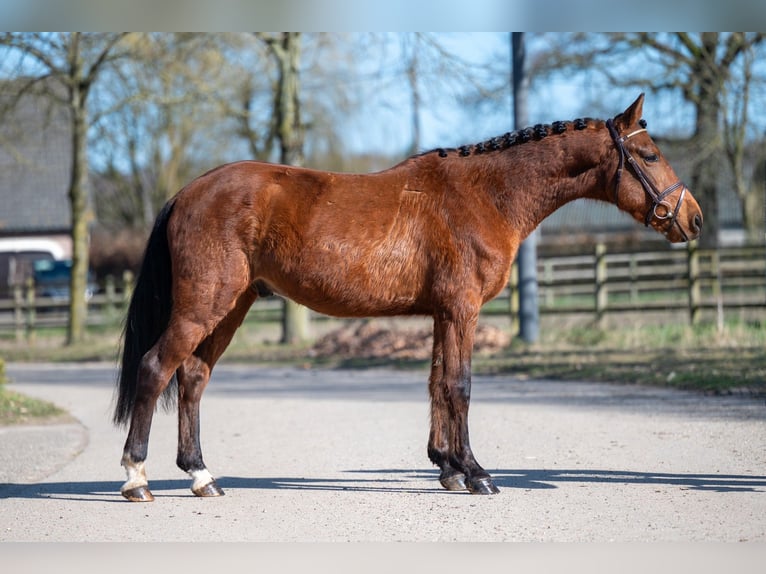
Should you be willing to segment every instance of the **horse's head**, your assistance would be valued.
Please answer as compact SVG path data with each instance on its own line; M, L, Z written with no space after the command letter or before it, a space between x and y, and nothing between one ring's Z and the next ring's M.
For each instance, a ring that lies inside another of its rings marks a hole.
M702 224L702 211L686 186L679 179L645 129L645 123L641 118L644 97L642 93L635 102L622 113L606 122L619 157L619 162L614 184L614 201L619 208L629 213L637 220L665 235L670 242L679 242L693 240L699 236Z

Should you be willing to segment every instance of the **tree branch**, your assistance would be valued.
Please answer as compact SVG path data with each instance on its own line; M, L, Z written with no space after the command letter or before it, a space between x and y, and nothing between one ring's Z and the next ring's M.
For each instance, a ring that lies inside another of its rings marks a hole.
M83 84L86 91L89 89L105 62L113 60L115 58L109 58L111 51L128 33L122 32L111 37L107 43L99 53L96 59L90 67L83 80Z

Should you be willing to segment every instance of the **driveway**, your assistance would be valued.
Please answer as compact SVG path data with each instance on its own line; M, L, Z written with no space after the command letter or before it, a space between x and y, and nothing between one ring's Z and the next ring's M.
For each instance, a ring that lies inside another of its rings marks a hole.
M202 443L206 461L227 496L201 500L191 495L189 478L175 467L176 416L159 412L153 425L147 467L155 503L131 505L118 494L124 475L119 463L125 432L110 425L115 368L107 364L51 365L10 364L6 366L14 390L57 403L76 417L71 425L0 427L0 541L633 541L766 541L766 406L763 401L741 396L716 397L634 386L518 380L491 376L475 376L470 418L473 451L501 489L500 495L484 497L441 490L425 451L429 422L425 372L382 370L308 370L223 364L218 367L202 402Z

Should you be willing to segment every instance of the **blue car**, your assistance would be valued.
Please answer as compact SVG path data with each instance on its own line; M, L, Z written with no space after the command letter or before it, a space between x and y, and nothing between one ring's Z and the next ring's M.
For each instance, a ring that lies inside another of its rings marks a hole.
M64 302L69 300L70 288L70 283L72 260L39 260L34 262L34 279L37 297L51 298L58 302ZM97 287L91 272L89 275L86 290L86 299L90 299L96 291Z

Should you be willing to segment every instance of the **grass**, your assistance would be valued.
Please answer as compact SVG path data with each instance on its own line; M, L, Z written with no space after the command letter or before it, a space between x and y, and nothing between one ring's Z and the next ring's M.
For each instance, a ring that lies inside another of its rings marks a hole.
M475 363L474 372L502 373L523 378L543 378L655 385L720 394L738 392L766 395L766 329L759 324L732 322L719 329L711 324L692 327L680 323L661 326L642 325L606 330L590 327L578 327L548 333L540 344L529 346L516 342L504 352L491 357L481 357Z
M71 346L65 345L66 338L64 328L43 328L36 330L33 341L17 341L12 333L0 333L0 357L5 358L6 362L54 362L97 361L116 361L121 331L116 327L88 328L84 342Z
M700 348L667 351L655 349L628 351L616 349L549 351L512 351L499 357L480 359L473 371L483 373L503 373L522 378L542 378L564 380L582 380L602 382L629 383L663 386L721 394L743 392L761 395L766 394L766 355L761 349L742 349L734 353L729 349Z
M5 372L5 361L0 357L0 426L27 424L45 424L69 420L69 416L67 412L53 404L18 393L8 388L8 379ZM29 349L20 349L18 354L10 353L16 361L30 356ZM59 346L54 341L46 340L46 346L51 354L55 355ZM5 354L1 349L0 354ZM42 354L42 350L36 351Z
M66 412L51 403L34 399L7 389L5 385L0 385L0 426L21 424L46 423L66 419Z
M5 373L4 362L0 358L0 426L7 425L56 420L67 415L63 410L50 403L31 398L9 390L7 386L7 379Z

